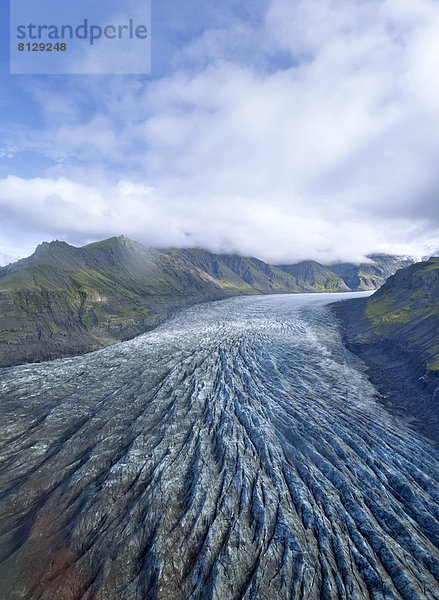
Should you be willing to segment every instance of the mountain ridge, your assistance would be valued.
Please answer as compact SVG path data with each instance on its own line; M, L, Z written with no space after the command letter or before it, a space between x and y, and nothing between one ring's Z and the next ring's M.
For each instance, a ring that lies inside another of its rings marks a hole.
M370 298L348 300L334 304L333 309L342 321L346 345L368 365L371 379L382 392L382 400L388 409L413 421L422 432L439 441L437 429L439 416L439 257L432 257L427 261L423 261L397 271Z
M238 295L314 292L351 290L344 281L340 269L338 276L329 268L314 262L311 269L306 267L311 261L290 265L277 266L268 264L254 257L244 257L234 254L215 254L203 249L149 248L124 236L118 236L79 247L72 246L60 240L39 244L32 255L0 269L0 366L40 361L92 351L133 337L154 327L180 308L196 303L220 299ZM389 257L374 266L381 274L387 267L384 263L390 260L395 268L404 259L396 257Z

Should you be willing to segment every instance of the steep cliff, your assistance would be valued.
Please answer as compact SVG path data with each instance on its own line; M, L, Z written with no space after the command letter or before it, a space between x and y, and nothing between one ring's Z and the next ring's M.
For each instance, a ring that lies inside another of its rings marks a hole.
M423 432L438 438L437 431L439 420L439 258L432 258L398 271L377 291L367 299L351 300L335 304L333 308L343 322L346 340L350 348L364 359L369 366L371 378L382 388L384 402L392 409L417 423Z
M265 263L255 258L211 253L201 249L152 249L121 236L77 248L61 241L40 244L32 256L0 269L0 367L84 353L133 337L155 326L181 307L201 302L220 299L235 295L335 291L349 291L349 286L329 268L311 261L280 268Z
M229 293L240 293L234 288L223 290L219 283L198 269L189 266L178 259L160 251L146 248L122 236L80 248L75 248L63 242L45 243L39 246L33 256L0 270L0 366L44 360L91 351L134 336L149 329L159 323L178 307L197 302L225 297Z
M77 248L60 241L40 244L32 256L0 269L0 366L45 360L88 352L135 336L155 326L179 308L192 304L241 294L286 293L304 291L286 273L257 259L230 255L216 255L203 250L152 249L121 236Z
M291 265L278 265L279 268L293 276L297 284L304 287L310 291L328 292L339 291L362 291L375 290L384 284L387 279L399 269L406 267L417 261L414 257L379 254L372 254L367 257L371 260L362 264L348 263L337 263L329 265L323 265L315 261L305 261Z

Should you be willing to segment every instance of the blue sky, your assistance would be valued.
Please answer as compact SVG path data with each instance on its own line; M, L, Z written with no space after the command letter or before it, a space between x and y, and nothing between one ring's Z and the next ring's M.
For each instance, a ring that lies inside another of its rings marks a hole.
M62 239L76 245L122 233L151 246L202 246L217 251L236 251L279 263L311 258L324 262L361 258L371 252L425 254L439 243L438 163L439 155L439 6L437 0L334 0L194 1L152 0L152 74L148 76L39 76L9 75L9 13L3 3L0 12L0 264L28 255L41 240Z

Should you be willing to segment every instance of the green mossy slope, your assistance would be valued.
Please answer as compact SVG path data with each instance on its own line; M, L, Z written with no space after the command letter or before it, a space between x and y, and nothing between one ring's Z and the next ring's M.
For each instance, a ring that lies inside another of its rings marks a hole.
M211 253L201 249L151 249L121 235L78 248L61 241L40 244L32 256L0 269L0 366L51 359L91 351L122 340L128 339L155 326L176 310L190 304L240 295L306 292L329 292L346 291L350 289L341 277L328 268L311 261L286 268L275 267L255 258Z
M439 444L439 257L431 259L397 271L381 288L368 298L349 300L333 304L333 310L340 318L344 326L342 330L345 344L365 362L369 369L369 377L380 393L378 397L387 410Z
M427 261L413 265L396 273L372 296L368 299L365 312L371 327L371 333L379 339L383 339L399 345L405 352L415 354L425 366L426 374L439 371L439 258L432 258Z
M94 350L124 339L128 339L155 326L177 309L194 303L245 294L282 293L302 291L287 274L256 259L225 255L215 255L203 250L165 250L149 249L121 235L79 248L58 241L40 244L32 256L0 269L0 366L50 359Z

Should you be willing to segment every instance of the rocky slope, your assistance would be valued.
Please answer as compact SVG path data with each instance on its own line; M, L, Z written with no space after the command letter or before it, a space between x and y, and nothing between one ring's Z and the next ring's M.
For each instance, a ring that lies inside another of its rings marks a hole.
M278 267L293 277L297 283L306 291L333 292L352 291L341 277L336 274L331 267L324 266L317 262L311 261L304 261L300 263L292 265L280 265Z
M377 254L368 255L371 262L358 264L350 263L338 263L326 266L314 261L305 261L292 265L278 265L279 269L283 270L294 277L297 284L309 291L331 292L376 290L392 275L399 269L406 267L414 263L416 259L412 257Z
M371 378L382 388L384 404L396 412L404 415L426 434L439 440L438 432L439 416L439 257L431 259L400 270L368 299L350 300L334 305L334 310L342 319L347 342L350 348L362 357L370 367Z
M78 248L59 241L40 244L32 256L0 269L0 366L51 359L91 351L134 336L155 326L180 307L203 301L218 299L233 295L269 293L285 293L301 291L300 287L283 271L252 258L214 255L202 250L165 250L149 249L122 236Z
M340 275L334 273L334 267L329 268L310 261L296 265L275 267L257 259L232 255L218 255L199 249L151 249L121 236L77 248L60 241L40 244L32 256L0 269L0 367L84 353L133 337L155 326L176 310L187 305L236 295L333 291L348 291L360 287L355 277L348 286L341 273L350 271L346 266L336 265ZM384 262L391 262L391 268L383 267L382 256L376 264L368 267L382 273L395 270L402 259L387 257ZM369 285L378 285L379 279L368 279Z

